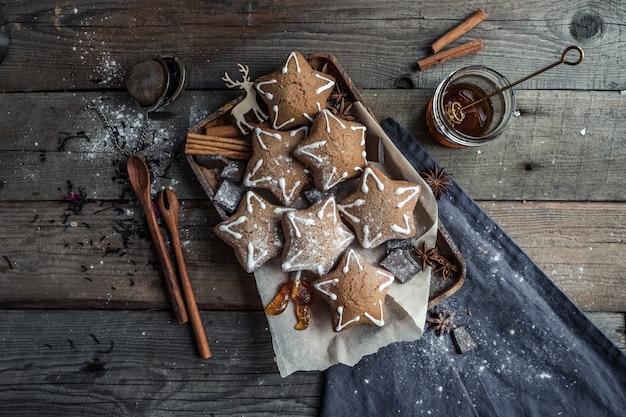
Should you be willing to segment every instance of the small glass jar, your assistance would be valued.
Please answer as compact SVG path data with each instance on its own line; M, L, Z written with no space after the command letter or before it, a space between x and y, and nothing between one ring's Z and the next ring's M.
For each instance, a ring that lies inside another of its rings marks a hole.
M504 76L494 70L484 66L469 66L453 72L440 83L428 105L426 117L428 128L432 136L443 145L453 148L462 148L481 145L493 140L502 134L509 126L515 111L515 97L512 89L505 90L476 104L476 101L510 84Z

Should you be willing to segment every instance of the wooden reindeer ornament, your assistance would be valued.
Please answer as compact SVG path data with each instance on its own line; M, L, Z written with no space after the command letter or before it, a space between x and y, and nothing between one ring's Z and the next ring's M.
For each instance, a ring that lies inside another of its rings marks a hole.
M231 114L235 119L238 127L242 133L249 133L254 127L248 123L245 117L251 110L259 122L264 122L268 117L261 109L258 104L254 87L254 82L251 82L249 76L249 67L238 64L239 70L243 75L243 81L233 81L226 71L222 80L225 81L228 88L237 88L245 90L246 94L245 98L231 109Z

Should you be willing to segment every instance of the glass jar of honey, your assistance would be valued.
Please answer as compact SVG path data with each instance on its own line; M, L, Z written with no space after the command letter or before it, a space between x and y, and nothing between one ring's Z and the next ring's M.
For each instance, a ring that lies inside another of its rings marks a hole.
M485 66L471 66L457 70L444 79L439 85L428 105L426 118L429 131L434 138L443 145L453 148L462 148L481 145L498 137L508 128L515 111L515 97L512 89L508 89L491 96L488 95L510 84L508 80L501 74Z

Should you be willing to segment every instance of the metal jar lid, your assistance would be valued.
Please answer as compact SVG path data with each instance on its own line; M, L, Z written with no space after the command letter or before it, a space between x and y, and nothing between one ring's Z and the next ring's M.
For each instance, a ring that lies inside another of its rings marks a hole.
M186 72L183 64L179 57L174 54L167 54L165 55L157 55L152 59L136 65L129 71L125 78L125 85L129 94L141 109L147 112L151 112L168 105L180 95L185 86L186 80Z

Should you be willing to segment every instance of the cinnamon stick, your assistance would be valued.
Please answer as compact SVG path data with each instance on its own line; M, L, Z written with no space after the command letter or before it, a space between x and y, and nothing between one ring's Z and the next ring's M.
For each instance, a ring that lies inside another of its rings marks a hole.
M483 43L482 39L477 39L466 43L432 55L417 61L417 67L422 71L434 66L441 64L450 60L481 51L483 48Z
M216 145L219 144L225 144L238 145L242 147L251 148L251 141L244 139L239 139L231 137L226 137L215 135L188 133L187 136L187 142L198 143L204 143Z
M185 154L190 155L205 155L218 154L231 159L240 160L248 160L251 156L251 151L244 151L232 150L215 147L208 145L200 146L202 145L188 145L185 149Z
M459 25L452 29L431 45L431 49L433 53L436 53L466 33L481 22L486 19L487 13L480 9L474 13Z
M188 139L186 144L186 148L194 147L199 148L204 147L208 147L217 149L232 150L246 152L250 152L251 148L249 145L224 142L199 142L192 139Z
M214 126L205 126L205 134L210 136L231 137L237 137L243 135L239 128L233 125L218 125Z

